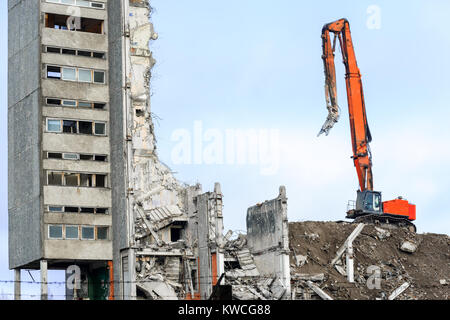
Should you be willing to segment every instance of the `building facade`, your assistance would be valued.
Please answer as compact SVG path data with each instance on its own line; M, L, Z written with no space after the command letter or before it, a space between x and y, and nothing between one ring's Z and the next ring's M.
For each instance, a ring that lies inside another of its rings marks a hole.
M20 298L20 269L41 269L41 299L47 299L47 269L66 270L66 299L209 299L214 293L213 286L231 281L240 285L240 277L251 283L271 278L262 284L268 297L285 298L289 295L287 224L285 191L269 205L253 209L250 222L259 221L268 214L277 225L270 242L258 244L261 230L271 230L272 226L257 227L258 223L252 223L249 238L230 239L230 232L223 236L222 195L220 184L216 183L212 192L203 192L200 185L189 186L177 180L170 169L158 159L150 101L151 71L155 63L150 50L151 41L158 39L151 21L152 9L148 0L9 0L9 96L8 100L9 170L9 265L16 272L16 298ZM264 262L267 249L273 264Z
M16 270L16 279L20 279L20 269L41 269L42 282L46 282L48 269L64 269L76 263L82 270L82 282L99 283L98 279L108 279L112 258L112 238L110 158L110 131L108 24L108 8L105 0L88 1L52 0L24 1L8 0L9 30L9 95L8 99L9 165L9 267ZM80 288L79 295L92 298L106 298L105 288L91 285L90 291ZM46 299L47 287L42 285L42 297Z

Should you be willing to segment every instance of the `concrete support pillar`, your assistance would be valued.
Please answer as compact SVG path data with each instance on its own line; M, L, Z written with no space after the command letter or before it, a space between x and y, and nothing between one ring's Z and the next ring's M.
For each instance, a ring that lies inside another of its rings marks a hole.
M47 260L41 260L40 262L41 288L41 300L48 300L48 265Z
M21 269L14 269L15 276L14 295L14 299L17 300L21 300Z

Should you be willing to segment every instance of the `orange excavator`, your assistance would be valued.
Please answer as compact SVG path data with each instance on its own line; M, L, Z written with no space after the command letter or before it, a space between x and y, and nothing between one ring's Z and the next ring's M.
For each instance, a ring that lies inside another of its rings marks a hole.
M416 206L401 197L393 200L382 202L381 192L373 190L372 158L369 144L372 140L367 118L360 71L357 64L348 21L344 18L325 25L322 30L323 56L325 75L325 93L328 112L327 118L318 135L325 133L327 136L330 130L338 120L340 114L337 99L336 74L334 60L334 55L337 39L339 42L346 71L346 80L347 96L353 152L352 158L356 169L360 188L357 192L357 199L349 204L346 218L354 219L355 222L387 224L409 228L412 232L417 230L412 222L416 217ZM332 41L330 34L335 35Z

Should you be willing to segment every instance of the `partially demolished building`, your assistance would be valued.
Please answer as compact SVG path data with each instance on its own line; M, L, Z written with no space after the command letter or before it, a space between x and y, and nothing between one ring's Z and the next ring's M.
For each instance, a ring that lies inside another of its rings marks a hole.
M288 297L290 273L286 271L287 228L285 191L272 202L256 206L249 211L249 234L235 239L223 234L222 195L219 182L211 192L203 192L200 185L189 186L177 181L170 170L157 157L150 101L150 86L151 70L155 62L149 49L150 41L157 39L150 17L152 9L148 0L89 1L71 0L9 0L9 134L9 236L10 268L15 270L16 282L15 290L16 298L20 298L21 269L41 269L41 299L47 299L47 269L73 270L73 266L80 267L80 282L66 288L66 299L209 299L216 284L234 283L237 287L236 298L245 298L254 289L244 283L259 284L267 296ZM260 241L261 231L273 235L266 241ZM26 25L15 23L18 19L27 21Z

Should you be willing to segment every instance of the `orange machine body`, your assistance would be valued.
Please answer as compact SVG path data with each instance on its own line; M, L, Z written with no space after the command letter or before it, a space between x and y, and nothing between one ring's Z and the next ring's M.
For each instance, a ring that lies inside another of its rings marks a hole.
M389 214L402 216L407 218L407 219L412 221L416 219L416 208L415 204L410 204L407 200L401 199L396 199L392 200L383 202L383 212Z

